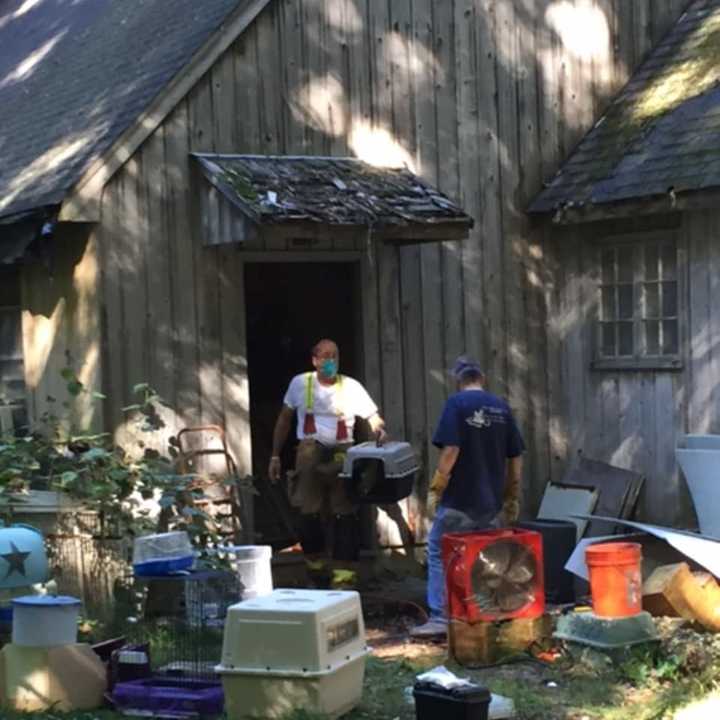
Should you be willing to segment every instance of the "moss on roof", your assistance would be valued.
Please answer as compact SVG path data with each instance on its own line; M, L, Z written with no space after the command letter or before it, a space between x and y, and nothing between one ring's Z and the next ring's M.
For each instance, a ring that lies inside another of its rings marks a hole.
M675 56L689 54L686 59L679 61L669 60L667 67L660 69L637 94L630 103L621 103L613 105L607 117L606 129L622 133L627 139L637 136L651 123L677 108L688 100L699 95L716 86L720 77L720 16L710 16L700 27L700 32L694 32L677 47Z
M197 154L197 158L205 175L248 215L257 222L270 223L301 221L340 225L363 226L438 226L444 224L472 228L473 220L457 204L405 168L377 168L355 158L304 157Z
M249 201L254 201L258 199L258 194L253 187L249 175L232 168L225 168L223 172L223 177L232 187L242 199Z
M657 47L613 103L606 114L587 135L550 184L532 203L530 210L538 212L548 211L561 205L611 202L656 194L676 185L675 176L683 190L698 189L720 184L720 166L710 165L715 160L710 155L720 144L720 124L717 117L720 113L720 0L696 0Z

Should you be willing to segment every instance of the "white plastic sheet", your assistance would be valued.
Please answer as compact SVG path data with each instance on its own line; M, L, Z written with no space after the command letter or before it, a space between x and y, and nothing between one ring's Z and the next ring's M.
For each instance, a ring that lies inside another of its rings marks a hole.
M665 541L680 553L696 562L718 578L720 578L720 541L716 539L695 533L665 527L625 520L590 515L582 517L586 519L596 519L610 522L627 527L652 535ZM578 546L566 565L566 569L587 579L587 569L584 576L578 572L579 564L577 555L584 542L587 547L587 541L583 540ZM603 538L613 542L628 536L616 535ZM581 554L582 565L584 565L584 547ZM596 542L602 538L590 538L590 542ZM575 569L570 567L571 563Z
M430 670L417 676L416 680L420 682L427 682L435 684L445 689L450 689L458 687L476 685L470 680L458 677L444 666L438 666Z

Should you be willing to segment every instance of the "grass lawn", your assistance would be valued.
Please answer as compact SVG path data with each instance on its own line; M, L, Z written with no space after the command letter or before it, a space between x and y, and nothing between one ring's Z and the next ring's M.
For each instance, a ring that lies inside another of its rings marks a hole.
M596 654L555 667L548 667L532 661L505 665L481 670L468 670L447 662L444 654L431 654L413 659L371 659L362 706L346 717L353 720L376 718L411 720L415 718L414 705L407 701L404 689L411 686L417 674L438 664L445 664L459 676L475 679L495 693L513 698L519 720L652 720L673 718L676 710L692 700L706 695L714 685L709 673L685 676L679 666L671 665L666 669L655 659L632 654L621 664L598 667ZM709 717L701 720L715 720Z
M362 705L346 716L348 720L414 720L414 705L406 689L412 687L416 674L443 663L460 676L475 679L495 693L511 697L515 702L518 720L682 720L714 720L720 716L720 696L709 697L719 689L720 669L720 635L701 634L686 628L675 632L654 649L634 649L612 662L606 655L586 649L577 649L566 653L556 665L550 666L533 661L518 662L480 670L471 670L448 663L444 647L400 642L390 647L379 647L368 661ZM55 712L20 714L0 711L1 720L119 720L122 716L109 710L65 714ZM286 720L321 720L305 712L296 712ZM694 712L691 703L703 698L706 704ZM709 712L707 703L711 703L714 710Z
M458 675L473 677L489 687L492 691L514 698L519 720L656 720L674 718L677 710L697 697L707 694L707 686L695 678L675 678L666 682L649 677L636 686L620 674L620 669L608 667L603 671L586 664L583 671L547 668L531 662L507 665L485 670L467 670L449 665ZM443 651L431 651L413 658L370 658L368 665L362 705L346 716L347 720L413 720L415 716L414 705L407 700L406 688L411 687L417 674L446 660ZM2 720L119 720L122 716L109 710L65 714L56 712L24 714L3 712ZM291 715L287 720L321 720L317 716L301 711ZM694 720L714 720L701 714Z

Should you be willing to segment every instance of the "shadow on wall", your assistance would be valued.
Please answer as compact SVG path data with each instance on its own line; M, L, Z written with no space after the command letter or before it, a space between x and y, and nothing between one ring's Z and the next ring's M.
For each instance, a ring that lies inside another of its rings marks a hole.
M65 382L60 375L62 368L72 365L80 381L91 390L100 392L100 350L99 297L97 291L97 265L91 227L84 225L59 225L50 245L47 241L39 250L39 256L21 267L23 349L26 384L32 416L37 420L46 412L62 413L62 408L54 402L65 397ZM87 394L69 408L68 423L77 427L99 429L102 425L98 405Z
M464 1L403 0L389 4L365 0L293 0L271 4L112 180L104 192L100 254L104 325L103 370L107 422L122 439L121 408L130 403L129 388L148 380L183 416L167 419L169 432L186 423L225 420L233 443L248 445L247 366L240 329L245 298L238 280L241 263L235 249L203 247L188 151L355 155L369 161L405 164L463 204L477 223L468 241L403 248L398 253L397 282L383 293L393 299L393 313L382 317L378 400L395 434L424 449L423 466L431 471L435 462L428 441L448 390L445 370L462 351L478 356L487 370L492 390L510 399L529 445L526 480L528 506L533 509L548 478L561 476L569 443L566 422L549 390L548 374L559 361L554 352L572 327L586 322L580 307L562 319L547 318L546 299L555 282L540 236L525 217L523 209L586 130L644 52L662 34L677 3L667 4L667 16L655 15L648 33L635 32L643 18L625 3L554 0ZM97 364L99 327L77 315L72 328ZM38 333L55 354L65 352L58 335ZM425 477L410 510L422 516ZM47 382L48 364L36 370L35 387Z

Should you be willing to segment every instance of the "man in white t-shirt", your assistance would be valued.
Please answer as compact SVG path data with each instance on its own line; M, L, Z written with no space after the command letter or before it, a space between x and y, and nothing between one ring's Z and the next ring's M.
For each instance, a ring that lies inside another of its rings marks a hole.
M348 498L343 481L338 477L347 448L353 444L355 417L365 418L381 443L385 439L384 423L373 400L358 381L338 373L339 351L335 341L323 338L312 349L312 363L315 370L297 375L290 382L273 432L273 450L268 471L271 481L276 482L282 474L280 455L292 425L293 414L297 414L297 431L298 444L295 468L296 491L291 492L291 500L301 511L301 543L306 556L324 554L328 533L332 542L332 558L339 560L357 560L359 527L355 508Z

